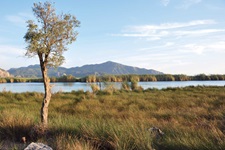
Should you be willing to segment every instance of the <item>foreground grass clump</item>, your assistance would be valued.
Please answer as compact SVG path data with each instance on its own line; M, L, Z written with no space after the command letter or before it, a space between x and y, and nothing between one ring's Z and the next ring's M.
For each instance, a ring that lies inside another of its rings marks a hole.
M225 87L200 87L170 88L160 90L154 89L150 89L143 91L139 90L134 92L123 90L110 92L102 91L97 91L94 93L80 91L67 93L55 93L52 98L49 110L49 128L44 134L35 132L34 127L38 126L41 103L43 95L40 93L19 93L4 92L0 93L0 149L5 148L7 144L12 146L7 149L21 149L26 145L33 141L42 142L50 145L53 149L62 150L66 149L97 150L102 150L106 149L113 150L145 150L158 149L162 150L167 149L171 150L182 149L211 150L209 149L220 150L224 149L225 145ZM154 126L160 128L164 133L163 137L154 136L148 129ZM19 144L20 140L24 135L27 139L27 144L23 145Z

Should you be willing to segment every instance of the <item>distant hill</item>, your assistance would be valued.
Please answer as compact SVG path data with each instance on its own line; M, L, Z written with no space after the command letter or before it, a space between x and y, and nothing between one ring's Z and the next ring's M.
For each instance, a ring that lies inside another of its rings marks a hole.
M85 65L81 67L75 67L69 68L59 67L55 69L56 68L50 68L48 72L49 74L49 76L57 76L55 77L61 76L65 74L68 75L70 74L77 77L82 77L87 76L92 74L96 74L96 73L100 75L109 74L117 75L126 74L162 74L164 73L151 69L147 69L129 66L109 61L101 64L97 64ZM41 77L40 65L31 65L27 67L16 68L12 68L8 70L9 73L15 76L28 77Z
M5 78L6 77L10 77L11 76L10 73L0 68L0 79L1 77Z

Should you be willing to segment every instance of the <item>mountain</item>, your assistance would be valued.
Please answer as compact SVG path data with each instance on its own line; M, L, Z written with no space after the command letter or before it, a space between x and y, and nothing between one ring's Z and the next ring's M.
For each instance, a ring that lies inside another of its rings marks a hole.
M9 69L8 72L16 77L41 77L41 74L40 65L31 65L27 67L13 68Z
M0 68L0 79L1 77L5 78L6 77L10 77L11 76L10 73Z
M87 76L93 74L97 74L101 75L108 74L118 75L125 74L162 74L164 73L151 69L147 69L129 66L128 66L110 61L100 64L97 64L85 65L81 67L75 67L69 68L59 67L55 69L56 68L49 68L48 74L50 75L48 76L61 76L65 74L69 75L70 74L77 77L82 77ZM16 68L12 68L8 70L9 73L15 76L28 77L41 77L40 65L31 65L27 67Z

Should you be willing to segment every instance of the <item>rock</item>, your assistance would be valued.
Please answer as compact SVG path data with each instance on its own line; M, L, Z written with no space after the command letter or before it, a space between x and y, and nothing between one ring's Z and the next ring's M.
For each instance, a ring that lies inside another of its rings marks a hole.
M10 73L0 68L0 76L1 78L10 77L12 75L8 74Z
M149 130L153 136L154 137L157 139L163 138L164 134L164 132L160 129L156 127L153 127L149 129Z
M29 144L24 150L54 150L52 148L42 143L35 143L33 142Z

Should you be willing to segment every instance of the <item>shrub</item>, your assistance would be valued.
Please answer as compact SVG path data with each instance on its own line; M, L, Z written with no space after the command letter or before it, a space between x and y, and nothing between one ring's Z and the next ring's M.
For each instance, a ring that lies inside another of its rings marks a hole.
M130 91L131 87L128 82L123 82L121 85L121 89L126 91Z
M133 91L137 91L138 92L143 91L143 88L140 86L138 86L138 81L136 80L132 80L131 83L131 88Z
M98 85L96 84L91 84L91 88L93 93L97 93L100 89Z

